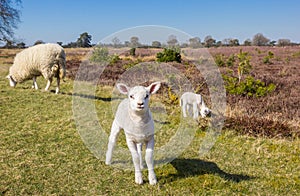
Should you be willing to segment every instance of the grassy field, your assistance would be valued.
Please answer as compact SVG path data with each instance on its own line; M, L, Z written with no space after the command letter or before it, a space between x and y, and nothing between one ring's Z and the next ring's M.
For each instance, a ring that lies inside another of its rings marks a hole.
M40 90L31 90L31 81L20 84L15 88L10 88L5 78L11 61L5 58L5 62L0 60L0 130L1 137L0 144L0 195L155 195L297 195L300 191L300 138L279 138L255 137L237 134L236 130L227 129L219 136L211 151L199 158L199 147L205 134L201 128L197 129L193 141L183 153L171 162L155 169L159 183L154 186L149 185L147 179L147 171L143 171L145 183L141 186L134 183L134 172L105 165L102 158L97 159L84 143L78 131L73 113L73 80L68 79L65 83L61 84L61 94L57 95L52 92L45 92L41 89L47 84L43 78L38 79ZM108 134L112 122L111 97L112 86L98 86L95 96L79 96L78 99L91 101L94 103L101 126ZM163 126L170 134L175 132L176 123L170 123ZM165 141L157 137L158 146ZM120 141L122 146L124 137L121 136ZM157 98L153 97L154 103Z

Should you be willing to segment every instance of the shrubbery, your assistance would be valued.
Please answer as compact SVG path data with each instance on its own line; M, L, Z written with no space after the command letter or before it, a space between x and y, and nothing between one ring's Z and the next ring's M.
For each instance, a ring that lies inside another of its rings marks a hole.
M235 61L235 55L233 54L226 58L224 54L219 54L215 55L214 59L217 66L222 67L226 67L224 66L230 67L234 65Z
M175 61L179 63L181 62L181 56L180 52L175 49L172 49L166 48L161 52L157 53L156 57L158 62L170 62Z
M236 72L232 71L226 73L228 74L223 74L223 78L225 83L225 87L228 94L240 95L250 97L254 97L252 96L259 97L264 96L274 91L276 87L273 83L267 85L263 82L257 79L253 78L250 74L252 67L251 62L250 64L251 56L246 52L241 51L235 55L230 55L226 60L224 55L215 55L215 61L218 66L226 66L230 67L237 63L237 70ZM273 53L269 52L268 54L268 58L273 58ZM233 74L237 73L237 75Z
M271 83L272 84L267 85L263 82L257 79L255 79L251 76L247 76L243 81L239 82L238 83L238 78L230 76L224 75L223 74L223 78L225 82L225 87L227 92L230 94L240 95L249 97L256 96L254 97L259 97L267 95L269 93L273 92L276 88L275 84Z
M92 53L92 54L89 59L91 62L102 63L114 63L120 60L120 57L117 55L109 55L109 52L107 48L103 47L95 47Z
M130 50L130 54L131 56L135 56L136 55L135 50L136 52L136 48L131 48Z
M274 58L274 53L270 51L269 50L267 57L266 55L263 59L263 63L266 64L272 64L271 59Z

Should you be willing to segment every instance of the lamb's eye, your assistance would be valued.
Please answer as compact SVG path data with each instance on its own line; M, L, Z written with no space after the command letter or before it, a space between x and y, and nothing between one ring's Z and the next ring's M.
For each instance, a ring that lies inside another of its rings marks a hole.
M129 96L131 97L129 98L134 99L134 96L132 95Z
M145 97L146 100L149 96L148 93Z

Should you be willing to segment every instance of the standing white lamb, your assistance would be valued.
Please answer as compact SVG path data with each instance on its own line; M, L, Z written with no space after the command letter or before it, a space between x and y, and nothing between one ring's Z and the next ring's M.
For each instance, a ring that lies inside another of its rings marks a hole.
M203 118L210 114L211 112L209 108L207 108L201 95L190 92L186 92L181 96L180 103L181 108L182 106L183 117L187 117L187 111L189 112L191 106L193 109L193 117L195 120L198 119L199 113Z
M13 65L9 68L9 74L7 77L10 83L10 86L15 87L18 82L20 83L29 79L33 79L33 84L32 88L38 89L38 86L36 82L36 77L41 75L48 81L46 86L45 91L48 91L54 76L57 80L56 95L59 91L60 79L64 79L66 72L65 64L66 66L66 56L64 50L60 45L56 44L49 43L47 44L41 44L33 46L23 50L15 56Z
M156 176L154 170L153 152L154 148L154 122L148 105L149 103L150 95L155 93L160 89L161 83L156 81L147 87L141 86L137 86L130 88L124 84L120 83L116 85L118 89L122 94L127 94L128 98L124 99L119 105L111 128L111 132L109 137L108 148L106 155L106 163L107 165L111 164L112 157L112 153L119 133L121 129L124 129L127 144L132 156L132 158L135 170L135 181L138 185L143 183L142 174L141 170L143 169L142 158L142 146L145 142L146 146L146 151L145 158L148 169L148 175L149 183L152 185L156 184L157 182Z

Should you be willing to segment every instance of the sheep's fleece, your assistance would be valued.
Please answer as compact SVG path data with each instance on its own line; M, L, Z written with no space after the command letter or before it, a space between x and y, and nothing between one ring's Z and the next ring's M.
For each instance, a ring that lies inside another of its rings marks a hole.
M48 80L52 80L53 76L58 78L64 78L66 73L65 64L66 64L65 59L66 59L64 49L60 45L56 44L49 43L47 44L41 44L30 47L24 50L17 54L12 65L9 70L9 76L11 76L15 82L22 82L37 76L43 75L44 78ZM58 65L59 72L55 72L51 69L54 65Z

